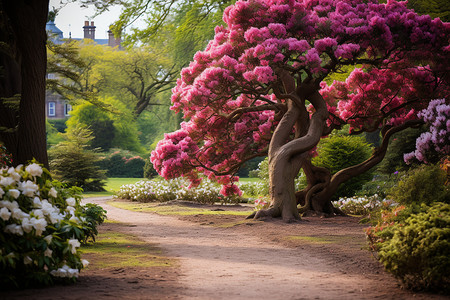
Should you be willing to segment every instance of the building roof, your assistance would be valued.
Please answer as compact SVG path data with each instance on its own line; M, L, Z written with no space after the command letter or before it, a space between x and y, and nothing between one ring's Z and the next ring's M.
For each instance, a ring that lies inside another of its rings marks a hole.
M55 25L54 21L50 21L46 23L46 30L51 38L54 42L63 39L63 32Z

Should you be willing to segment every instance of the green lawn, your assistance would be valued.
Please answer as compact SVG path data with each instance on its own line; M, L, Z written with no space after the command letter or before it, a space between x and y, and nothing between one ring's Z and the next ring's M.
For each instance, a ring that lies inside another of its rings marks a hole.
M255 182L259 182L262 180L258 178L239 178L239 182L244 183Z
M145 178L108 178L106 182L106 186L105 187L106 191L104 192L89 192L83 193L83 197L85 198L94 197L105 196L109 196L114 195L115 192L119 190L122 185L131 184L132 184L144 179Z

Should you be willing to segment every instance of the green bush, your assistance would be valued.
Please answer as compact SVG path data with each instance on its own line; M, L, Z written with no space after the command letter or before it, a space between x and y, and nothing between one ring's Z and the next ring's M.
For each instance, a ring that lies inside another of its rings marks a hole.
M106 171L106 177L123 178L144 178L144 172L145 160L141 157L127 150L117 149L113 149L104 155L97 165L101 168Z
M60 182L52 180L49 172L36 163L31 163L25 167L21 165L15 168L0 170L0 287L4 289L21 288L35 286L51 285L56 282L71 282L75 281L81 269L86 266L88 262L81 259L77 249L88 237L94 237L96 233L96 227L102 220L98 215L88 214L89 209L99 210L93 206L87 208L80 205L81 189L74 187L68 188Z
M333 174L345 168L361 163L370 157L372 152L372 148L362 137L350 136L331 136L320 141L317 148L318 155L312 159L312 163L317 166L327 168ZM369 172L368 172L352 178L341 185L332 199L336 200L340 197L352 197L356 191L360 190L363 185L372 178L372 174Z
M379 258L387 270L402 281L406 287L415 290L431 290L445 292L450 292L450 204L436 202L430 207L422 205L420 213L412 214L403 222L399 222L389 228L389 234L382 234L383 230L377 234L383 237L380 241L378 247L378 252Z
M354 195L361 196L369 196L378 195L379 197L386 198L391 188L396 185L401 178L401 174L395 172L390 175L378 174L374 175L372 179L368 182L364 183L360 190L356 191Z
M150 160L150 157L149 157L145 160L144 171L144 178L148 178L150 179L155 177L159 175L158 174L156 170L154 169L153 165Z
M410 171L400 180L396 186L392 187L389 191L389 196L395 201L402 204L423 203L429 205L434 202L438 201L443 202L450 203L450 190L448 186L445 186L446 176L445 171L440 168L439 165L423 165Z
M55 178L71 186L81 187L86 191L104 191L106 177L103 171L99 168L97 164L100 159L97 152L88 149L88 144L92 137L91 132L84 126L78 125L63 135L65 140L54 146L48 151L49 155L49 162L52 173Z

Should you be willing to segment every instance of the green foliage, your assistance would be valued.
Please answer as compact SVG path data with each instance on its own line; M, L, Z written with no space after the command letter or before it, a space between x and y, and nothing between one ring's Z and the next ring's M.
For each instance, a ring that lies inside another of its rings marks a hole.
M254 182L247 182L239 183L239 187L245 197L251 197L268 196L269 194L269 187L268 180L262 180L264 181Z
M76 105L71 113L71 118L66 122L69 130L75 127L79 124L83 124L89 127L92 133L92 138L89 143L91 148L100 148L104 151L107 151L114 145L112 144L116 134L116 130L110 117L107 112L90 103L85 103Z
M369 146L362 137L350 136L343 136L335 135L320 141L317 149L318 155L312 159L312 163L317 166L327 168L333 174L345 168L361 163L370 157L372 152L372 147ZM354 193L361 188L363 184L372 178L372 174L369 172L354 177L347 181L339 187L337 192L334 196L334 200L340 197L346 197L353 196Z
M98 216L93 214L89 217L86 213L86 208L80 205L81 189L74 187L69 188L60 182L52 180L49 172L34 162L25 167L21 166L1 170L0 207L0 285L2 289L24 288L34 286L50 285L56 282L72 282L76 280L80 270L89 263L81 259L78 250L79 244L89 236L93 237L96 233L96 224L100 224Z
M244 163L240 168L236 175L240 177L249 177L250 172L258 168L259 164L264 160L264 157L256 157Z
M86 205L81 207L82 214L85 214L85 226L83 229L84 235L81 241L85 245L90 239L95 243L95 238L98 234L97 226L103 223L106 219L106 210L96 204L88 203Z
M410 171L400 180L396 186L392 187L389 191L389 196L396 202L403 204L423 203L429 205L434 202L438 201L443 202L450 203L450 189L445 184L447 177L447 173L438 166L440 165L423 165Z
M430 207L423 205L418 213L412 214L402 222L397 222L385 229L377 232L374 236L381 237L376 244L380 261L383 263L386 269L403 282L406 287L415 290L432 290L447 293L450 291L450 204L436 202Z
M406 153L413 152L416 148L416 140L420 135L423 131L423 129L408 128L408 129L402 131L395 134L391 138L386 154L383 160L379 163L377 167L377 171L386 174L391 174L397 171L404 171L408 170L412 167L404 162L403 155Z
M102 158L98 165L103 169L106 170L106 177L140 178L144 178L144 170L145 160L141 157L129 151L118 149L111 149L111 151L104 156Z
M46 130L47 144L47 148L49 148L54 145L55 145L64 140L62 136L58 133L60 133L51 122L50 123L48 119L46 121Z
M438 17L444 22L450 22L450 5L449 1L445 0L409 0L407 5L409 9L410 8L414 9L416 13L423 14L427 14L434 18Z
M159 175L158 174L156 170L154 169L153 165L150 160L150 157L149 157L145 160L144 171L144 177L150 179L155 177Z
M88 191L102 191L106 177L103 171L97 166L99 159L98 154L94 151L88 149L88 144L92 139L91 133L84 125L77 125L73 128L63 135L66 140L54 146L49 151L50 165L52 172L56 178L69 185L80 187Z
M393 174L387 175L381 174L377 174L369 181L363 184L360 190L356 191L354 195L361 196L370 196L377 195L383 198L386 198L388 194L390 189L396 185L401 178L401 174L398 172L394 172Z
M265 180L268 181L269 179L268 161L268 160L267 156L263 161L259 163L258 167L259 173L258 171L258 176L261 180Z

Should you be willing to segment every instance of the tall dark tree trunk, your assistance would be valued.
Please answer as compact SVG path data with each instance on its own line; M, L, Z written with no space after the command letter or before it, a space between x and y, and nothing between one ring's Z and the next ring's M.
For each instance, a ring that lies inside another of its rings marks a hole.
M12 154L14 164L25 163L33 158L48 167L48 161L46 147L45 114L45 86L46 64L46 41L47 37L45 27L47 19L49 0L1 0L1 18L0 39L8 46L1 46L8 51L2 51L1 58L2 68L4 68L4 74L0 79L1 83L0 92L1 101L0 106L0 139ZM8 106L8 100L15 96L20 96L20 101L16 107Z

